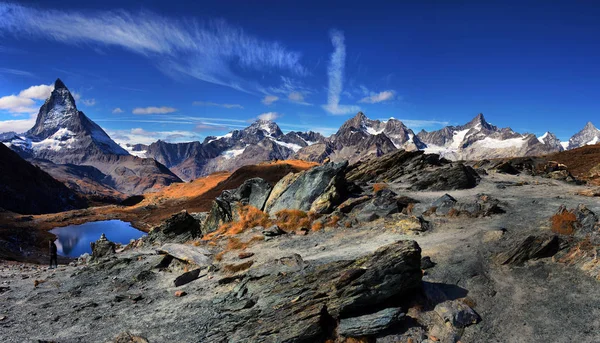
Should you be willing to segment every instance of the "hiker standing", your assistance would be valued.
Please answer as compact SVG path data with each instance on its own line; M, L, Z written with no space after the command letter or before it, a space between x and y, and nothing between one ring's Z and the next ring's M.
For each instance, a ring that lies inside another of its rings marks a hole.
M49 244L50 260L50 268L53 268L53 261L56 269L58 267L57 256L57 247L55 243L53 241L49 240Z

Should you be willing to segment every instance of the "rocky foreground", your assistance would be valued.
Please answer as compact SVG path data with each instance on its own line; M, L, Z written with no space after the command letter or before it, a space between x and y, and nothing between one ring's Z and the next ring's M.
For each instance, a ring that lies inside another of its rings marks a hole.
M0 268L0 337L5 342L429 342L600 342L600 264L597 257L599 204L594 198L577 195L586 189L558 165L494 164L467 166L403 151L375 163L353 166L329 164L285 177L273 185L256 178L220 195L209 213L180 213L153 229L147 237L121 248L99 239L92 256L52 270L35 264L3 263ZM385 175L375 179L367 175Z

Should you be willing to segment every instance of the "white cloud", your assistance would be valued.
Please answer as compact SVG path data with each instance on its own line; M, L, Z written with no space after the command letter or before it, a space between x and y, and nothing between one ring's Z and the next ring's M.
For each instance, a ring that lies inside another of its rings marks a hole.
M20 91L18 95L11 95L0 97L0 110L15 115L26 113L33 113L37 112L36 100L45 100L50 94L55 87L52 85L38 85L36 86L32 86L24 90Z
M96 103L95 99L91 98L93 99L83 99L82 102L85 106L90 106L90 107L95 105Z
M21 97L40 100L44 100L48 98L51 94L54 89L54 85L53 84L49 85L42 85L32 86L20 92L19 95Z
M266 95L261 102L266 105L270 105L279 100L279 97L272 95Z
M5 132L13 131L17 133L22 133L32 128L35 124L37 116L36 114L32 114L29 119L17 120L10 120L0 121L0 133Z
M161 71L169 74L190 76L211 83L221 85L248 92L252 92L260 87L255 83L244 79L236 70L245 69L260 71L275 70L287 72L294 75L306 75L307 71L300 62L301 54L290 50L278 42L263 40L247 33L243 29L228 24L222 20L203 22L187 18L170 18L147 11L87 11L43 9L8 3L0 3L0 33L11 34L19 39L32 38L46 38L68 44L79 45L90 44L94 47L119 47L129 50L152 60Z
M367 96L361 99L359 102L364 103L371 103L371 104L388 101L394 98L395 94L396 93L392 90L388 90L377 93L372 92Z
M81 98L81 97L80 93L79 93L72 91L71 90L71 94L76 102L78 102Z
M344 41L344 36L342 32L337 30L331 30L330 35L334 49L334 51L330 58L328 69L329 84L328 85L328 103L322 107L333 115L342 115L359 111L360 107L349 105L340 105L340 96L343 90L343 83L345 63L346 53L346 49Z
M112 111L113 114L116 114L123 113L123 110L121 108L117 107L118 108L114 108Z
M265 112L267 113L263 113L258 116L258 119L263 120L269 121L273 121L282 116L281 115L281 114L274 112Z
M239 109L243 109L244 107L238 104L222 104L211 102L198 101L194 101L192 104L195 106L199 106L218 107L222 107L228 109L232 109L236 108Z
M154 107L136 108L131 112L134 114L162 114L171 113L176 111L176 109L171 107L167 107L163 106L164 107Z
M179 130L169 131L148 131L142 128L133 128L129 130L107 130L107 132L112 139L120 145L133 144L150 144L160 139L161 140L173 143L186 142L192 141L200 139L200 135L196 132Z

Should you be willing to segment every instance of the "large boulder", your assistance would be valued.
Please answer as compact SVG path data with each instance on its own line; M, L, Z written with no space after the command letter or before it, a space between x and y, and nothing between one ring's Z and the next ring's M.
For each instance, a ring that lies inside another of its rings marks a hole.
M394 192L388 189L383 189L376 192L370 199L357 204L353 207L351 212L356 218L358 220L362 222L368 222L387 217L393 214L398 213L405 209L410 203L416 203L419 201L405 197L400 197Z
M466 189L474 188L480 182L480 177L474 169L461 163L457 163L452 165L437 169L430 172L426 173L410 187L410 189L420 191L424 190L439 191Z
M169 243L164 245L158 250L159 252L173 257L181 261L201 267L209 266L212 262L212 254L208 250L201 247L197 247L192 245Z
M458 217L463 216L475 218L476 217L486 217L495 214L501 214L506 212L499 206L501 201L484 194L478 194L474 201L460 202L448 194L445 194L432 203L430 208L426 212L425 214L434 214L438 216Z
M157 242L165 243L166 242L181 243L202 237L202 234L199 222L185 210L173 215L163 223L150 231L147 240L152 243Z
M237 208L242 205L247 205L255 207L260 210L263 210L266 202L272 192L272 186L266 181L260 178L253 178L247 180L236 189L223 191L220 196L214 200L210 211L202 228L204 234L216 231L222 225L235 219L237 212Z
M580 204L576 208L569 210L564 206L560 206L557 212L551 218L551 227L553 232L565 235L575 235L580 237L584 237L591 234L600 234L598 220L598 216L584 205Z
M305 211L309 211L315 202L314 208L327 212L334 206L339 204L343 201L340 186L343 180L348 161L337 163L328 163L300 173L277 197L267 201L268 205L267 212L272 214L285 209L296 209ZM329 190L338 194L327 194L323 198L319 198ZM280 182L289 183L289 179L284 178ZM279 192L281 188L276 185L275 187Z
M539 236L529 236L518 245L503 253L499 254L498 259L498 263L505 265L518 265L532 259L536 259L554 256L560 249L560 241L557 235L551 235L547 236L541 235Z

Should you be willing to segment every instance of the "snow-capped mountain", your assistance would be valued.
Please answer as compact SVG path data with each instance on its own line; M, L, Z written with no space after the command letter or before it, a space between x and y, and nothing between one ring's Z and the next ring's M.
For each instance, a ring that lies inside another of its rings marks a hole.
M209 174L216 171L232 170L244 165L256 164L261 162L289 158L303 148L324 140L324 136L314 132L289 132L284 134L275 122L263 120L257 120L243 130L234 130L222 136L207 136L203 142L169 143L162 141L158 141L149 145L144 156L153 158L169 167L173 172L183 179L188 180Z
M600 130L595 127L591 122L588 122L583 129L574 135L570 138L568 144L567 149L572 149L580 147L587 145L591 145L596 144L600 142Z
M436 131L429 132L421 131L417 136L426 145L423 150L427 153L436 153L446 158L454 160L465 160L507 157L540 155L564 150L559 141L553 134L548 133L538 139L535 135L518 133L509 128L499 128L487 122L482 114L478 114L475 118L465 125L457 126L448 126Z
M128 194L141 193L150 188L156 188L181 180L165 167L151 159L142 159L131 155L108 136L102 128L91 120L82 112L78 110L73 96L61 80L57 79L52 92L50 96L40 108L34 127L24 134L4 137L3 142L23 157L29 159L33 164L37 160L49 161L55 164L68 164L92 166L96 168L105 175L104 181L106 185ZM53 171L47 170L51 175Z

